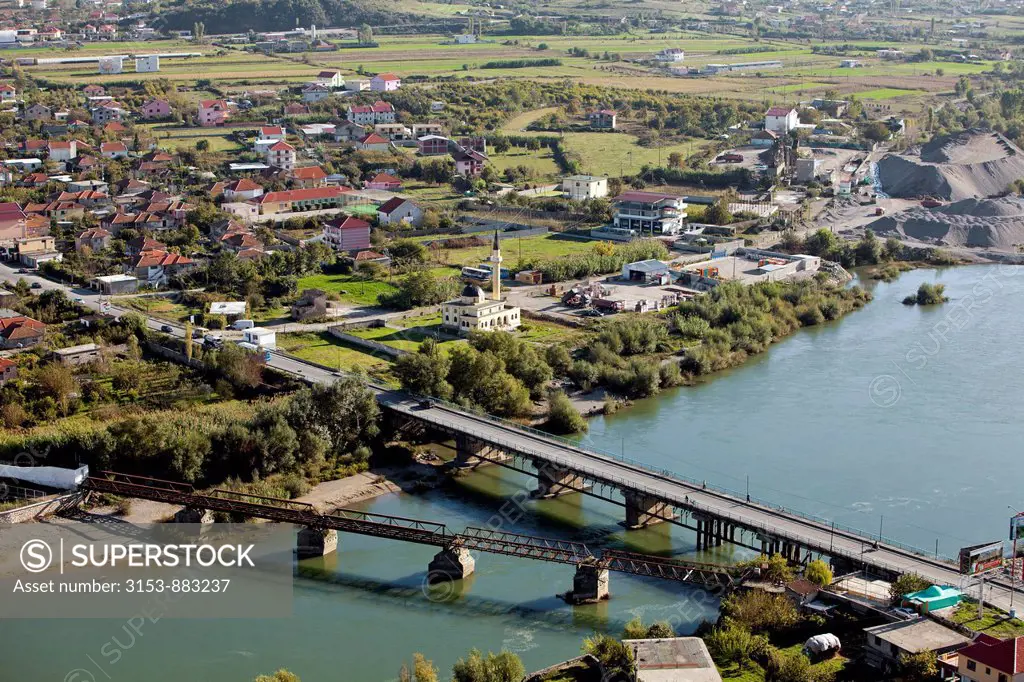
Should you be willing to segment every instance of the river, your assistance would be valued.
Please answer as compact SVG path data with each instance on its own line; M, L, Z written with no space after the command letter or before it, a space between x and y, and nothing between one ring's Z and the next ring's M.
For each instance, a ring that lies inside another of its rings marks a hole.
M872 531L931 550L954 555L958 546L1006 537L1009 505L1020 506L1017 490L1024 468L1017 456L1020 405L1024 403L1017 343L1024 337L1024 268L976 266L908 272L892 283L867 282L876 300L838 323L799 332L748 363L698 386L675 389L611 416L594 419L584 442L743 493L748 481L751 495ZM6 621L0 645L7 680L243 681L284 666L308 681L380 682L395 679L401 662L419 650L435 661L445 680L452 663L471 648L515 650L533 670L577 654L582 639L595 628L616 632L635 614L649 621L668 618L686 632L715 615L717 604L702 592L675 585L612 574L610 602L572 608L554 596L571 586L571 567L492 555L477 555L476 574L456 588L421 586L433 548L345 535L336 555L302 564L318 577L297 580L292 619L149 622L132 638L121 621ZM490 466L462 478L456 486L417 495L390 495L361 505L376 512L443 521L453 528L491 524L519 532L668 555L693 554L692 533L665 524L640 531L623 531L621 508L583 496L523 503L523 515L508 500L533 486L527 476ZM925 281L944 283L951 302L931 308L905 307L899 301ZM704 558L729 561L746 555L723 546ZM99 652L114 639L123 656L115 663Z

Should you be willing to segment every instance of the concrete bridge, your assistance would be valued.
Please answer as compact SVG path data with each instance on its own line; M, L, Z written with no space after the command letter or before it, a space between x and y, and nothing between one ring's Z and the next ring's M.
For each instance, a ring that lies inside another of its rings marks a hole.
M380 406L393 415L424 424L455 439L459 466L472 466L487 462L529 473L539 479L535 495L541 497L578 492L594 496L624 507L624 525L634 528L667 521L696 531L698 549L729 543L770 554L779 553L795 563L804 563L813 555L829 556L839 572L860 568L885 578L914 573L939 585L961 585L965 580L954 560L831 521L733 494L666 470L655 468L614 454L587 449L567 440L487 415L476 414L432 399L428 408L423 399L370 382ZM275 352L269 365L313 383L330 383L338 379L338 372ZM999 578L988 583L984 601L1008 611L1013 591L1008 581Z
M324 514L308 503L223 490L198 491L188 484L104 471L100 476L90 476L81 483L81 490L149 500L182 506L174 521L185 523L213 523L212 512L222 512L298 525L297 552L300 558L326 555L337 550L339 531L429 545L441 548L428 565L427 580L431 583L461 579L475 572L475 560L470 551L498 554L571 565L576 568L572 588L562 596L571 603L587 603L609 598L609 571L652 577L695 585L716 591L732 589L752 571L716 564L682 561L615 550L605 550L595 553L579 542L532 536L493 529L468 527L460 533L453 533L443 523L343 509Z

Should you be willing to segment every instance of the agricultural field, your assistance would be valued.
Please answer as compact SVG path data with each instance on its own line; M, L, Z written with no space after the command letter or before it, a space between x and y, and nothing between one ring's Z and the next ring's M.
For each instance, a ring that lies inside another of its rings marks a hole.
M319 274L303 277L298 280L297 287L299 291L307 289L319 289L331 294L337 294L339 301L348 305L359 306L375 305L380 294L396 292L396 287L388 282L362 279L353 275L331 274Z
M508 152L502 154L492 153L489 158L491 163L499 172L511 167L524 166L530 169L540 177L552 177L561 173L560 169L554 158L552 151L546 147L536 151L515 147L511 147Z
M910 95L921 95L921 90L913 90L893 88L879 88L877 89L855 93L857 98L863 100L882 100L893 99L903 97Z
M639 145L636 136L622 133L565 133L564 138L567 150L579 154L581 158L581 171L586 174L612 176L619 176L637 171L646 164L655 165L664 165L671 153L678 152L687 158L703 147L714 143L712 141L695 139L687 142L664 145L660 147L643 147Z
M346 343L326 332L308 332L304 333L277 334L277 347L301 359L341 370L361 370L378 377L386 375L390 364L387 359L372 355Z
M206 140L209 144L209 150L216 152L236 151L244 148L232 138L230 132L222 132L205 128L189 128L153 127L151 130L156 141L161 148L171 150L181 147L194 148L196 143L200 140Z
M595 242L556 233L539 236L502 240L502 251L506 266L515 269L520 261L524 263L533 263L575 253L588 252L593 249ZM455 249L440 249L432 252L436 261L456 266L475 266L484 261L492 253L490 244L482 246L467 247Z

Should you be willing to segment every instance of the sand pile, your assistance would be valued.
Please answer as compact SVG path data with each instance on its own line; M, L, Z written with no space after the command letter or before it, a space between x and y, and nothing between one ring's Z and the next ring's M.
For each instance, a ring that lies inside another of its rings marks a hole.
M994 199L968 199L932 209L917 207L879 219L867 226L882 238L893 236L937 245L979 247L1012 251L1018 244L1024 244L1024 200L1014 197Z
M902 155L888 154L878 162L878 175L883 191L894 197L933 197L954 201L970 198L985 198L1002 194L1012 182L1024 176L1024 152L1001 134L989 131L971 130L958 134L938 137L918 150Z

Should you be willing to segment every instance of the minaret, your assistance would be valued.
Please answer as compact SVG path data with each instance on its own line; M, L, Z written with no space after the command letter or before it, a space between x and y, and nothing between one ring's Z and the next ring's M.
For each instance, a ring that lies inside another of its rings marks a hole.
M488 257L492 267L492 299L496 301L501 300L500 282L501 274L501 269L500 265L502 261L502 257L500 251L498 232L495 230L491 257Z

